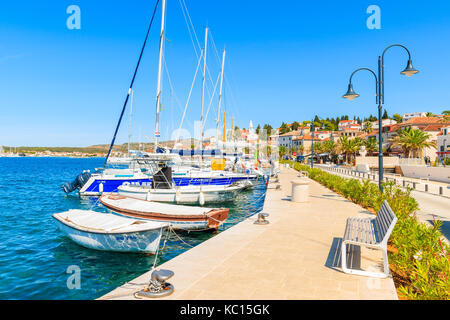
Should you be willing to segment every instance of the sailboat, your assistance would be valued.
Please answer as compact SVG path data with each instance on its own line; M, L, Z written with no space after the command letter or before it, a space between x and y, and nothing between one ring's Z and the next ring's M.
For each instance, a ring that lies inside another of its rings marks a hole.
M151 185L153 174L157 172L151 168L161 162L169 163L174 166L173 175L173 181L176 186L197 185L229 185L239 181L251 181L256 184L260 177L258 174L246 174L223 171L219 172L177 164L174 160L179 160L170 155L155 153L149 154L141 153L143 156L135 157L128 163L128 168L122 169L106 168L115 140L128 100L131 96L133 83L136 75L148 35L148 32L146 37L130 88L127 95L118 124L116 128L110 148L106 158L104 168L97 168L93 173L85 171L77 176L74 181L65 183L62 187L63 191L67 193L78 191L80 196L99 196L105 193L116 193L120 185ZM164 47L166 0L162 0L162 14L159 53L158 76L157 81L156 104L155 133L155 152L158 148L158 138L160 137L159 118L160 109L162 68Z

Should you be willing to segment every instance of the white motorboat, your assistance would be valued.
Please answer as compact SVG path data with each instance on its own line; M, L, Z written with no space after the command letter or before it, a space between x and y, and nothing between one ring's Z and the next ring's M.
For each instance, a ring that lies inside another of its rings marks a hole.
M195 230L218 229L223 222L227 219L230 210L226 208L212 208L169 204L143 200L117 195L103 195L99 200L105 207L118 214L129 217L134 218L154 221L167 222L175 229L186 230Z
M76 177L75 181L64 184L63 189L67 194L77 190L81 196L98 196L109 193L116 193L119 186L128 184L139 185L151 185L153 176L156 173L161 169L157 166L164 160L145 159L134 159L129 168L123 169L105 169L100 172L91 173L89 172L84 172ZM196 186L203 185L229 185L235 182L246 181L250 186L259 183L259 177L255 174L247 174L222 171L214 171L182 166L173 166L173 171L171 179L176 186L185 186L192 185ZM165 160L166 165L172 165L171 160Z
M248 183L242 182L238 182L231 185L212 185L196 186L190 185L188 186L174 187L166 189L157 189L152 186L124 185L118 187L118 194L123 196L152 201L168 203L185 204L198 204L202 206L209 203L229 202L235 200L238 192L249 187Z
M161 237L164 229L168 227L168 223L157 222L153 221L146 221L118 216L113 214L108 214L91 211L81 210L71 210L54 214L53 217L58 223L59 229L75 242L80 245L87 248L105 251L148 253L155 253L159 246Z

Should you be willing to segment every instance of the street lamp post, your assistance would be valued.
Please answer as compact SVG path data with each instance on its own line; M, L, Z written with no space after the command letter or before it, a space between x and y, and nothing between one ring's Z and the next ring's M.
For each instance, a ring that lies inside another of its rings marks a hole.
M378 77L373 70L366 68L360 68L356 70L351 74L348 88L347 93L342 96L348 100L352 100L360 96L354 92L351 80L355 73L361 70L366 70L370 72L374 75L376 83L376 102L378 105L379 142L379 154L378 158L379 162L378 166L379 170L379 187L381 192L383 192L382 182L383 180L383 168L382 123L382 113L384 102L384 56L387 50L393 47L400 47L406 50L408 54L408 60L406 68L400 73L409 77L419 72L419 71L413 68L412 63L410 51L404 46L399 44L394 44L385 48L381 56L378 57Z
M447 149L446 144L447 140L445 139L443 139L443 150L442 150L444 154L444 157L443 162L445 166L446 159L446 155Z
M311 149L312 147L311 154L311 169L313 168L314 154L314 121L313 119L311 127L312 142Z
M312 122L311 128L312 140L311 161L311 168L313 168L314 154L314 131L315 129L314 124L314 119ZM323 130L325 128L325 124L323 122L322 125L320 128Z

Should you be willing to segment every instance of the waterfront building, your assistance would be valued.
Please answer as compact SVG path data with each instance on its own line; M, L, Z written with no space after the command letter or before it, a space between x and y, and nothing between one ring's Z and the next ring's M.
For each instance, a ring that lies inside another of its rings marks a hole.
M396 121L392 119L382 119L382 126L383 128L386 126L397 124L397 121ZM372 123L371 121L372 127L372 129L377 130L379 129L379 125L378 121L373 121ZM365 123L363 123L362 128L363 130L367 128L367 122Z
M361 125L356 121L358 120L341 120L338 125L338 130L341 131L347 130L350 131L360 131L361 129Z
M415 113L406 113L402 115L402 121L405 122L413 118L420 117L426 117L427 112L417 112Z
M450 125L448 125L441 128L441 132L437 134L437 155L439 159L440 160L445 158L448 157L450 158Z

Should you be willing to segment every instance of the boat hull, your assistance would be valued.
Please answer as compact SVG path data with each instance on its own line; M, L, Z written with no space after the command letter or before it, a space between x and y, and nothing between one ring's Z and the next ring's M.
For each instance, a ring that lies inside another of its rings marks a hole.
M128 188L124 187L124 188L119 187L118 192L119 195L130 197L143 200L147 200L166 203L185 204L201 204L199 205L214 203L233 202L236 198L238 188L231 188L228 190L225 188L213 191L205 190L200 191L200 188L178 191L174 189L160 190L156 189Z
M174 229L188 231L218 229L228 217L229 209L225 208L215 209L204 215L191 215L187 214L181 215L169 214L147 211L140 211L122 207L116 205L104 200L104 196L102 196L99 201L106 207L114 213L127 217L136 219L140 219L148 221L163 222L168 223ZM118 200L126 198L122 196L106 196L107 197L113 197ZM147 202L146 201L137 199L134 200Z
M150 186L152 185L152 178L137 178L130 175L117 175L113 177L104 177L100 175L92 175L83 187L79 191L80 196L100 196L103 194L116 193L120 185L127 185ZM248 181L252 183L257 183L258 178L256 176L244 177L223 177L201 178L180 177L174 176L173 181L176 186L187 186L191 185L195 186L204 185L229 185L235 183L235 182Z
M157 252L164 228L152 230L135 232L119 233L111 233L107 234L103 233L86 232L67 225L56 218L58 229L70 239L79 245L89 249L104 251L154 254Z

